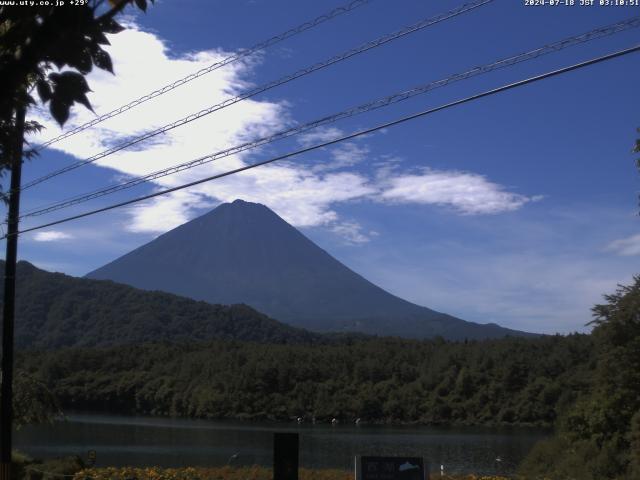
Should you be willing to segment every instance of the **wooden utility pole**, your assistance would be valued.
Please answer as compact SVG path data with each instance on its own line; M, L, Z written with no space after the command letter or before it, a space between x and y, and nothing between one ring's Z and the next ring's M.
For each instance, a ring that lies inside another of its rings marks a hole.
M26 107L21 101L16 111L14 143L9 153L11 157L11 176L9 196L9 205L7 221L8 225L6 244L3 313L2 336L2 351L1 372L2 376L0 408L0 480L10 480L13 414L12 405L13 391L14 329L15 295L19 210L24 130Z

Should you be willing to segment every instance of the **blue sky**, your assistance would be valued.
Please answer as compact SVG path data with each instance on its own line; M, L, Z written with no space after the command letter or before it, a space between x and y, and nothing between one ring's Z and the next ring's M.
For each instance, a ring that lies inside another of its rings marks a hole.
M156 200L24 235L20 240L19 256L49 270L80 276L224 202L239 198L266 204L347 265L389 291L411 301L473 321L544 333L586 331L591 306L621 283L629 283L638 270L640 235L637 212L638 176L631 151L639 125L637 87L640 83L640 56L635 54L439 113L356 140ZM25 191L22 211L175 164L375 99L640 14L640 7L529 7L518 1L499 0L252 98L138 146ZM98 71L89 78L95 110L99 114L339 6L340 1L304 2L288 0L198 1L159 1L144 15L129 11L128 30L111 38L116 77ZM25 181L94 154L128 136L139 134L418 21L461 5L455 1L376 0L243 61L220 69L95 128L53 145L24 167ZM633 45L640 41L640 28L442 88L385 109L352 118L295 139L280 142L86 204L24 221L23 226L32 226L280 154L318 140L368 127L513 81ZM29 112L48 127L35 141L47 140L61 132L41 111ZM93 114L79 107L66 129L91 119Z

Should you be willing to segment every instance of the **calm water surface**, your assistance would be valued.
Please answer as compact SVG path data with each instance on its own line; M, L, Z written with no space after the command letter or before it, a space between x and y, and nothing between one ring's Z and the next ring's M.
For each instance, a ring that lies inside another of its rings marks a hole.
M300 436L300 461L302 467L352 469L354 455L392 455L423 456L431 465L431 471L439 470L441 463L449 473L507 474L513 473L518 464L537 441L549 435L549 431L520 428L473 428L459 427L441 428L416 426L330 425L324 424L262 423L174 419L139 416L124 416L89 414L71 414L65 421L49 426L30 426L18 431L15 436L15 448L38 458L47 458L70 455L79 455L85 458L88 450L97 450L97 466L147 466L154 465L168 467L191 466L220 466L228 463L242 465L271 465L273 431L299 432Z

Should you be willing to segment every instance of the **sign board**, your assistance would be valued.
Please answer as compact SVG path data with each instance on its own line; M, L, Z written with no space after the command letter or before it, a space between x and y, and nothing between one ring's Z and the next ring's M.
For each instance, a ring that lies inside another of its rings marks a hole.
M95 450L89 450L87 455L88 459L88 464L91 466L95 465L97 455Z
M429 470L425 467L425 463L422 457L385 457L363 456L357 456L355 462L356 480L429 480Z

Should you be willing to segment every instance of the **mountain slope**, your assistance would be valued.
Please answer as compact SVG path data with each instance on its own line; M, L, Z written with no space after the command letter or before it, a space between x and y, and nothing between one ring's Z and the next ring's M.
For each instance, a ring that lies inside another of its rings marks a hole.
M43 271L22 260L17 267L15 341L18 348L46 349L68 347L111 346L156 341L178 342L223 339L243 340L270 343L309 343L317 341L319 336L275 321L245 305L223 306L200 302L166 293L145 291L107 281L96 281ZM0 268L4 269L4 261L0 261Z
M265 206L237 200L231 204L224 204L210 212L172 230L143 246L88 274L88 278L109 279L144 289L170 292L199 300L223 304L245 303L281 321L297 326L319 331L357 331L373 334L423 338L439 335L452 339L501 337L508 334L519 335L524 333L502 328L494 324L484 325L469 322L410 303L381 289L336 260Z

